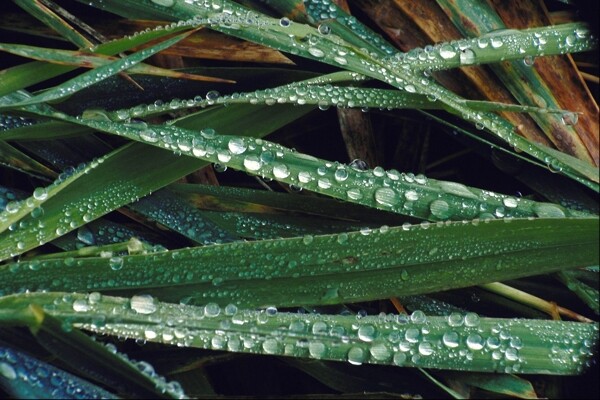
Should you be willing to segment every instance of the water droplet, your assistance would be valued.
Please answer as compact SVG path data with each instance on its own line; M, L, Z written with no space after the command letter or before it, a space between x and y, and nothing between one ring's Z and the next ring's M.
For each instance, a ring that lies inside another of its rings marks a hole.
M408 328L405 333L405 340L411 343L415 343L419 340L420 332L418 329L414 328Z
M116 271L122 269L124 262L122 257L111 257L109 260L109 265L111 269Z
M151 0L153 3L163 7L171 7L175 4L175 0Z
M452 46L448 44L445 44L440 47L439 52L440 56L444 59L450 59L456 56L456 54L457 54L455 50Z
M452 348L458 347L460 338L459 337L458 333L453 331L449 331L444 333L442 340L445 346Z
M457 312L452 312L448 317L448 325L453 327L462 326L464 322L464 318L462 314Z
M205 305L204 310L204 315L209 318L216 317L220 314L221 310L219 305L215 303L209 303Z
M308 347L310 355L314 358L320 359L326 356L327 350L327 348L324 343L317 341L310 341Z
M130 300L130 308L140 314L151 314L155 312L158 308L154 298L151 295L144 294L140 295L134 295Z
M349 199L352 200L359 200L363 198L363 195L359 188L350 188L346 193Z
M394 364L398 366L403 366L406 361L406 354L405 354L402 352L396 352L394 355L393 360Z
M439 200L434 200L430 205L430 210L433 216L434 216L440 219L447 219L452 215L449 205L446 201L437 199Z
M574 112L568 112L562 114L561 119L562 123L566 125L573 125L577 124L578 120L578 114Z
M13 380L17 378L17 374L14 368L9 364L5 362L0 362L0 375L9 380Z
M291 25L291 21L286 17L282 17L279 22L280 26L285 27L289 27Z
M386 206L391 207L397 204L399 200L397 193L393 189L389 188L380 188L375 191L375 201L380 204Z
M367 324L359 327L358 331L358 335L359 339L365 342L369 342L373 341L376 335L376 330L374 326L369 324Z
M419 353L424 356L428 356L432 354L433 354L434 350L432 343L427 341L424 341L419 344L418 349Z
M518 204L518 202L516 198L510 197L505 197L507 198L503 198L503 203L505 207L510 208L516 208Z
M228 148L231 153L237 155L244 153L246 151L247 147L244 140L241 138L232 138L228 143Z
M244 166L247 170L252 171L256 171L260 169L262 165L261 161L260 160L257 156L253 155L248 155L250 156L245 157L243 163Z
M46 199L48 194L47 191L47 189L43 187L37 187L33 192L33 197L37 200L42 201Z
M365 351L360 347L355 346L351 348L348 352L347 357L349 363L355 365L361 365L365 360Z
M345 181L348 177L349 176L348 171L344 168L339 168L335 171L334 176L334 178L338 181L340 182Z
M478 334L472 334L467 337L466 342L468 348L472 350L481 350L483 347L483 341L482 337Z
M478 326L480 322L480 318L478 314L471 312L465 314L464 318L464 322L465 326L473 327Z
M318 27L318 32L323 35L327 35L331 33L331 29L328 25L324 24L320 24Z
M372 357L374 359L378 361L384 361L388 360L391 356L391 352L389 348L383 343L377 343L372 346L369 350Z
M263 342L262 346L265 353L270 354L275 354L278 352L279 348L279 343L276 339L272 338L268 338Z
M466 65L470 65L474 63L475 61L475 54L473 50L467 48L467 49L462 50L460 53L460 60L461 64Z
M72 307L74 311L79 312L86 312L90 310L91 308L87 300L83 299L78 299L73 302Z
M411 321L416 324L422 324L426 322L427 318L424 312L420 310L415 310L410 316Z
M220 95L220 94L218 91L214 90L207 92L206 96L206 100L211 101L213 101L217 99Z
M533 210L539 218L561 218L565 217L565 213L559 206L549 203L537 203L533 206Z
M283 179L287 178L290 174L289 168L284 164L280 163L273 165L273 174L276 179Z
M308 50L309 53L313 56L317 58L321 58L325 55L324 51L318 48L314 47L310 47Z

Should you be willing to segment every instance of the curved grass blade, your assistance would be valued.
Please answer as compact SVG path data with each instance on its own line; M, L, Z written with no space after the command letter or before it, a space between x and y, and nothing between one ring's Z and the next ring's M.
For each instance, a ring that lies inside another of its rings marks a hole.
M219 226L231 233L247 239L275 239L289 237L335 233L349 231L355 231L361 229L374 229L379 227L372 223L359 225L351 222L330 220L306 216L302 216L279 214L275 214L227 212L204 211L204 215L209 218Z
M482 318L473 313L453 315L449 317L427 317L422 312L414 313L410 317L394 315L361 318L345 315L317 315L259 311L239 310L233 306L221 308L213 303L200 307L162 303L149 296L135 296L130 299L104 296L92 305L87 295L75 294L65 300L62 293L10 295L0 299L3 310L15 310L33 303L46 308L47 313L59 319L96 332L184 346L241 352L343 361L356 365L367 363L426 368L441 368L467 371L560 374L576 374L582 372L591 355L591 348L597 341L598 325L557 321L517 320ZM100 327L92 325L91 313L106 316L106 323ZM86 311L73 310L73 302L86 303ZM571 339L567 344L561 340L567 334ZM122 310L117 316L110 311L115 308Z
M98 68L119 60L119 58L101 54L97 54L78 51L72 51L15 44L10 44L0 43L0 51L4 51L13 54L41 61L62 65L90 68ZM180 72L157 67L142 63L134 65L128 69L128 73L135 74L143 74L210 82L221 82L234 83L231 81L218 78Z
M143 124L138 126L100 120L68 118L64 119L103 131L208 161L217 163L256 175L270 178L333 197L383 210L435 221L453 219L516 217L536 216L545 217L583 216L587 214L548 203L539 203L467 187L459 183L439 181L409 174L402 174L394 170L386 171L381 168L363 171L341 164L320 160L311 156L294 152L280 145L260 139L217 134L214 129L205 128L200 135L193 131L172 126Z
M222 305L232 302L240 306L256 307L275 304L282 306L336 304L426 293L540 274L597 263L598 219L516 219L511 221L463 222L431 224L363 230L356 232L251 242L238 242L154 253L151 258L140 254L109 259L97 257L75 258L66 262L62 258L24 261L0 266L0 277L7 293L28 290L137 292L142 291L155 294L163 301L207 302L214 301Z
M6 69L2 71L2 79L0 82L0 96L4 96L8 94L71 71L75 70L75 67L57 65L40 62L35 61ZM172 26L170 27L163 27L109 42L97 46L91 51L99 54L114 55L127 50L184 30L188 30L189 26Z
M51 28L65 38L80 48L87 48L94 47L92 43L77 31L67 22L52 10L38 0L14 0L18 5L30 14Z
M13 347L0 342L0 387L13 398L76 399L84 398L117 399L117 396L74 375L66 372L52 365L37 359Z
M443 104L439 102L433 102L424 95L395 90L337 86L303 85L299 82L280 87L244 93L238 93L207 99L203 99L198 96L192 99L173 100L161 105L151 104L143 104L127 109L123 109L105 113L109 118L117 121L133 117L140 118L157 115L190 108L204 107L216 104L230 105L235 104L264 104L269 105L280 104L317 105L322 109L332 106L354 108L403 109L444 109L451 111ZM550 113L566 114L568 111L493 102L464 100L464 104L475 111L504 111ZM90 110L90 112L102 113L102 110Z
M193 32L191 31L179 35L131 55L105 65L96 68L90 71L86 72L55 87L24 101L6 106L0 106L0 110L7 107L11 108L57 100L81 90L122 71L129 69L147 58L176 43L189 35Z

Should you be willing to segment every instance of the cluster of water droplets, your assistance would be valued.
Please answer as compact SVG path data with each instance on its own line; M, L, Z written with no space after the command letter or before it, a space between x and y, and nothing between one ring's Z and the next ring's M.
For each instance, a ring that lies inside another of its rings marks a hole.
M512 373L540 371L539 357L543 366L550 360L558 369L576 371L584 367L591 357L594 338L598 331L597 325L581 324L560 325L570 332L557 330L553 321L483 319L474 313L452 313L445 317L429 317L421 311L398 315L381 313L377 316L366 316L362 312L355 316L282 313L272 306L259 311L241 310L232 303L224 307L212 302L200 307L160 303L148 295L137 295L128 300L112 299L104 306L100 301L86 308L86 314L116 309L101 327L77 317L77 306L73 318L86 328L98 332L151 341L156 341L183 346L220 350L346 361L352 364L375 363L403 366L438 367L460 370L482 370ZM47 312L64 314L81 296L76 299L59 300ZM570 356L566 359L558 359L563 352ZM156 321L150 325L143 321Z
M277 144L260 139L222 135L210 128L202 129L199 133L167 125L149 126L142 122L138 123L120 124L101 121L88 121L90 126L114 132L179 153L193 156L212 162L221 164L259 176L278 180L302 188L350 201L404 214L432 220L482 219L520 217L556 217L572 215L572 211L551 203L538 203L523 199L468 187L460 183L430 180L424 176L384 169L380 167L365 171L335 162L326 162L305 154L295 152Z
M304 0L306 11L310 18L316 22L330 20L335 20L350 29L355 34L375 47L384 54L391 54L396 50L380 36L375 34L354 17L348 14L344 11L331 0ZM319 28L326 25L322 23ZM327 32L327 28L323 28Z
M134 366L137 369L144 375L148 377L155 385L155 389L159 392L167 395L170 397L177 399L184 399L188 398L181 385L178 381L169 381L163 376L158 374L150 363L143 361L137 361L130 358L127 354L119 352L116 346L110 342L104 344L104 345L108 351L118 357L123 361ZM95 297L95 301L100 301L100 293L94 293L89 295Z
M62 186L71 184L83 174L87 173L95 168L103 162L105 158L100 158L88 163L66 169L53 183L46 187L35 188L31 196L22 200L13 200L6 202L0 215L0 226L4 234L8 233L8 238L2 239L2 247L4 251L12 249L10 256L20 254L30 246L37 246L78 227L92 220L91 212L94 208L94 204L84 203L68 206L64 209L58 221L51 231L42 218L45 214L44 203L54 192L59 191ZM77 199L76 203L81 202Z
M477 38L457 40L413 49L406 53L398 53L386 59L394 68L401 70L405 68L435 70L498 61L497 51L502 51L502 60L522 59L525 66L532 66L534 62L533 53L541 57L546 47L553 54L560 54L588 49L596 40L588 29L582 27L572 28L566 39L564 31L537 30L521 31L507 29L490 32Z
M210 244L230 242L237 239L228 233L215 224L209 219L205 217L203 212L192 206L184 200L168 192L159 191L130 205L132 209L159 223L172 229L201 244Z
M0 344L0 381L5 381L2 386L6 388L18 388L25 390L20 394L27 397L77 399L89 398L108 399L118 398L116 396L71 374L61 370L45 362L38 360L27 354L6 345Z

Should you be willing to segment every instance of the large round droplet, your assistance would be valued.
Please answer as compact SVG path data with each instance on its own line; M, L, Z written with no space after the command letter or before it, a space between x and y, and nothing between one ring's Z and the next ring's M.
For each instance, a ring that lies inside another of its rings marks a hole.
M457 52L456 51L451 45L447 44L440 46L439 52L440 56L444 59L450 59L456 56Z
M466 65L470 65L474 63L475 61L475 54L472 50L467 48L467 49L462 50L460 54L460 60L461 64Z
M440 219L448 219L452 214L449 204L445 200L438 199L431 202L430 207L430 211L432 215Z
M243 163L244 166L247 170L252 171L256 171L260 169L262 164L260 160L257 156L253 155L248 155L250 156L245 157Z
M389 188L380 188L375 191L375 201L380 204L385 206L392 207L397 204L399 200L397 193L393 189Z
M244 153L246 151L247 147L244 140L241 138L232 138L228 143L228 148L231 153L236 155Z
M483 347L484 342L481 336L477 334L471 334L466 338L467 347L472 350L481 350Z
M449 331L444 333L442 340L445 346L452 348L458 347L459 343L459 336L457 332L451 331Z
M150 314L154 313L157 309L157 305L154 298L150 295L145 294L141 295L134 295L130 300L130 308L140 314Z
M391 352L389 348L383 343L377 343L372 346L369 350L372 357L374 359L378 361L384 361L388 360L391 356Z
M539 218L561 218L565 217L565 213L559 206L549 203L538 203L533 206L533 210Z
M358 336L360 340L367 342L369 342L373 341L376 335L376 329L373 325L367 324L366 325L362 325L358 330Z
M273 174L276 179L282 179L287 178L290 174L289 168L284 164L280 163L273 165Z
M432 343L427 341L424 341L419 344L418 349L420 355L427 356L433 354L434 350Z
M311 341L308 346L310 355L315 358L319 359L325 356L327 352L327 348L324 343L323 343L319 341Z
M366 357L365 352L361 347L356 347L356 346L351 348L348 352L347 357L349 363L355 365L360 365L364 362Z

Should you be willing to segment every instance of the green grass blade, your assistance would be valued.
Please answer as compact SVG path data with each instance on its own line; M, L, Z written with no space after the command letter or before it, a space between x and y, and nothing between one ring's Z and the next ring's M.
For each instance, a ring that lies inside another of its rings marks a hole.
M149 296L139 295L130 299L104 296L92 305L87 295L77 294L65 299L61 293L11 295L0 300L3 310L17 309L34 303L46 308L47 313L59 319L68 321L89 330L143 340L220 350L342 361L357 364L369 363L427 368L441 368L468 371L570 374L580 373L591 356L591 348L597 341L598 325L557 321L517 320L482 318L473 313L448 317L428 317L421 313L413 313L410 318L395 315L359 318L346 315L317 315L258 311L238 310L232 306L221 308L213 303L200 307L161 303ZM100 327L93 324L92 315L105 315L105 324ZM565 334L571 338L567 344L561 341ZM115 308L122 310L117 316L110 311Z
M53 11L39 1L33 0L15 0L13 1L30 14L57 32L79 48L89 48L94 45L82 35L78 33L75 29Z
M214 245L156 253L151 257L135 255L111 259L90 257L71 259L67 263L62 258L24 261L0 266L0 276L7 294L24 289L32 290L87 291L130 291L143 289L157 294L164 301L214 301L224 305L231 301L241 306L336 304L379 299L394 296L420 294L540 274L597 263L598 219L516 219L511 221L489 221L485 223L446 223L396 227L337 234ZM292 280L294 285L283 284Z
M0 50L9 53L41 61L62 65L66 65L89 68L98 68L114 62L120 59L107 55L90 53L79 51L72 51L31 46L15 44L0 43ZM208 77L197 75L183 73L167 69L157 67L142 63L138 63L128 68L128 73L135 74L143 74L161 76L166 76L174 78L182 78L205 81L218 82L226 81L216 78Z
M279 104L318 105L322 110L331 106L346 108L413 109L447 109L443 103L430 101L427 96L403 91L380 89L324 85L302 85L301 81L280 87L244 93L238 93L207 99L196 97L192 99L179 100L175 99L162 105L150 104L141 104L128 109L123 109L106 113L100 110L89 110L93 113L105 113L109 118L117 121L133 117L142 118L169 113L174 111L220 104L226 105L237 104L263 104L270 105ZM554 113L564 114L568 111L482 101L467 101L463 103L475 111L500 111Z
M381 168L372 170L360 171L346 165L320 160L311 156L294 152L280 145L260 139L218 134L211 128L204 129L200 133L168 125L124 124L101 120L65 118L64 119L110 133L216 163L256 175L270 178L333 197L383 210L435 221L453 219L459 219L537 216L546 217L582 216L586 214L549 203L540 203L484 191L453 182L437 181L420 176L402 174L394 170L386 171Z
M131 55L84 73L61 84L29 99L9 106L3 106L11 108L51 101L60 99L92 85L120 72L129 69L147 58L173 45L188 36L191 32L187 32L140 51Z
M77 67L50 64L36 61L15 66L2 71L2 79L0 82L0 96L3 96L74 70ZM189 29L186 25L178 27L170 27L151 30L99 45L92 49L92 52L107 55L114 55L127 50L181 31Z
M598 315L600 314L600 293L597 287L593 287L578 279L577 275L577 271L563 271L558 274L558 278L571 290L576 293L579 298Z

